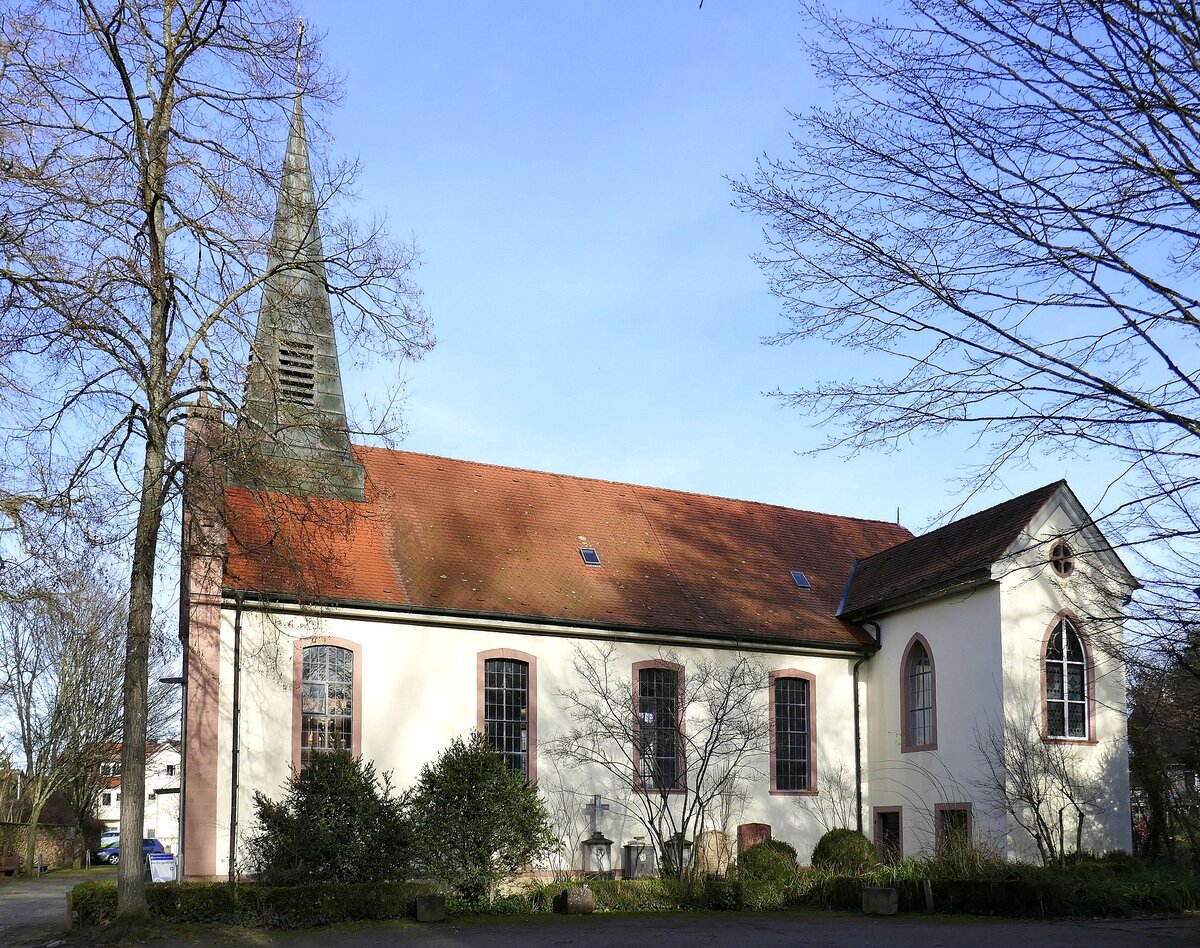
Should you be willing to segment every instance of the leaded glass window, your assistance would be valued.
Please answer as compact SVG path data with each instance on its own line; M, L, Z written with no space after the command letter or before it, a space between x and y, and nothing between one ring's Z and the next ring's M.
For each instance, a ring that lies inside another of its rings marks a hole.
M907 667L907 745L914 748L934 744L933 721L933 670L929 654L921 642L917 641L911 646Z
M1047 710L1047 733L1049 737L1087 738L1087 674L1085 656L1081 639L1070 621L1064 617L1058 623L1049 640L1045 657L1045 677Z
M674 789L680 785L681 737L679 730L679 672L670 668L652 667L638 669L638 729L640 777L646 787L661 789Z
M301 692L301 767L305 766L313 753L352 748L354 652L345 648L329 645L304 647Z
M777 790L785 791L808 790L810 781L809 753L810 749L809 682L801 678L777 677L774 682L775 774Z
M486 659L484 671L484 734L490 744L503 758L509 770L528 778L529 664L523 661L508 659Z

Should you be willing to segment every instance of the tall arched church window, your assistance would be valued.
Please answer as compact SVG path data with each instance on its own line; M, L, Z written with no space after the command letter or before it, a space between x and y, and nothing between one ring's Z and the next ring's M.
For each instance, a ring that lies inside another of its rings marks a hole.
M1048 737L1088 739L1088 665L1083 642L1078 631L1068 617L1062 617L1057 622L1047 642L1045 657L1046 731Z
M303 648L301 694L300 766L304 768L313 754L335 750L352 750L354 703L354 655L350 649L332 645L314 645Z
M936 749L936 696L934 663L928 643L918 634L909 644L902 666L902 750L907 751Z
M528 779L529 771L529 666L527 662L506 658L485 659L484 716L484 734L491 746L502 756L510 772L517 773Z

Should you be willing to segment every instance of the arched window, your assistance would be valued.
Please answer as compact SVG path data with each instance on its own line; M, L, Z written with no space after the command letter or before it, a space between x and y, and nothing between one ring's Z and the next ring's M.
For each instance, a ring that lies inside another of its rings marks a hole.
M537 681L536 658L532 655L509 649L496 649L478 653L478 707L477 728L502 757L511 772L519 773L531 782L536 781L537 712Z
M635 782L640 786L666 792L682 792L685 788L685 763L682 726L683 722L683 666L664 661L657 660L634 663L633 689Z
M769 710L770 714L771 794L811 795L817 793L816 772L815 712L816 708L815 679L813 675L796 669L785 669L769 672Z
M304 768L314 753L343 749L355 752L354 732L355 656L351 649L333 645L321 644L302 647L300 686L300 726L299 741L300 767Z
M936 732L935 673L930 648L924 638L917 634L910 643L902 666L902 751L933 750L937 747Z
M1088 664L1083 641L1070 619L1064 616L1057 621L1047 641L1045 657L1046 733L1048 737L1086 740L1090 737L1088 706L1089 695Z

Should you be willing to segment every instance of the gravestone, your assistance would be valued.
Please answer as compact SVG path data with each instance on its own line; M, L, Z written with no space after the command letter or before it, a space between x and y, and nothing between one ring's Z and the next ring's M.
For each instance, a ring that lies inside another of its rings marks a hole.
M747 823L739 825L737 839L739 856L752 846L772 838L772 829L770 824L762 823Z

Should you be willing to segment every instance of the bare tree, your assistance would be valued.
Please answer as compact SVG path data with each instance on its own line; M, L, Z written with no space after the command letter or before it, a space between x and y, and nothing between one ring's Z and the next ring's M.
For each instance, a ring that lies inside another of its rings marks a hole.
M1007 815L1032 838L1044 865L1059 863L1070 853L1084 851L1084 836L1089 821L1102 811L1108 798L1108 790L1098 777L1086 777L1082 772L1075 747L1043 740L1035 721L1025 717L1010 717L975 731L975 746L984 767L976 786L985 802Z
M793 156L761 160L756 177L733 182L739 206L766 219L769 248L758 258L789 321L776 343L822 338L870 354L871 379L842 378L779 396L839 426L831 444L852 451L899 446L912 437L966 428L987 461L972 473L976 487L1003 468L1052 451L1074 458L1103 454L1124 471L1098 515L1107 532L1142 557L1135 570L1147 578L1146 623L1196 618L1200 436L1200 314L1193 270L1200 247L1200 66L1194 9L1164 0L902 0L893 19L864 22L821 8L812 9L812 61L838 104L798 115Z
M795 801L797 807L812 818L826 831L839 828L855 828L858 822L858 809L854 771L846 763L840 762L835 766L826 768L821 777L821 793L811 797L797 797Z
M280 162L294 98L301 92L310 105L335 99L337 91L312 39L298 52L298 18L291 4L264 0L17 0L0 11L0 222L0 368L6 429L20 434L9 446L8 475L37 468L57 478L52 500L115 490L112 516L128 514L131 560L124 679L123 779L127 782L121 832L127 849L142 833L147 686L156 561L165 518L178 494L184 416L203 394L218 412L240 404L258 297L265 282L298 268L287 255L268 257ZM321 273L345 342L360 358L419 355L431 342L410 276L414 249L391 241L378 221L365 226L333 213L354 182L354 165L318 168L323 233ZM125 859L119 874L119 912L145 913L141 867Z
M613 645L576 646L572 666L574 687L558 692L571 726L549 741L549 751L564 768L588 768L608 776L616 806L641 823L655 844L666 870L681 875L687 867L683 841L712 827L726 828L731 802L742 798L741 785L761 774L768 741L765 691L768 677L765 669L742 654L705 658L688 664L682 690L660 703L652 713L634 705L634 680L622 669L628 665ZM655 747L650 736L652 722L661 742L662 721L650 721L654 714L669 720L670 744ZM664 664L678 664L671 652L659 655Z
M14 739L24 759L25 781L24 803L27 822L25 870L32 873L38 823L43 808L52 795L68 787L75 778L97 769L101 760L106 759L121 735L121 658L125 624L123 603L105 590L94 575L76 568L42 580L45 597L0 605L0 698L8 710Z
M1196 709L1200 701L1200 679L1187 664L1196 662L1200 651L1200 636L1192 629L1182 660L1159 667L1141 667L1131 683L1129 728L1131 788L1133 797L1135 849L1147 856L1177 858L1177 839L1186 842L1186 850L1195 853L1200 845L1200 730L1195 723Z

